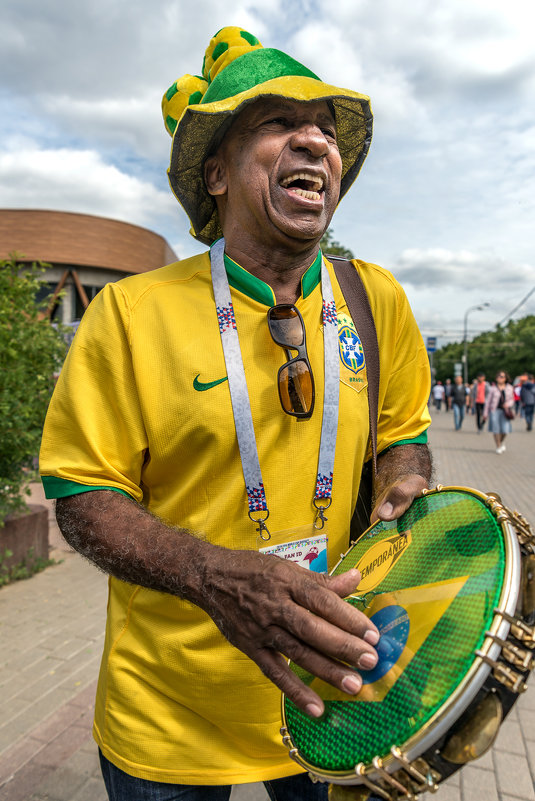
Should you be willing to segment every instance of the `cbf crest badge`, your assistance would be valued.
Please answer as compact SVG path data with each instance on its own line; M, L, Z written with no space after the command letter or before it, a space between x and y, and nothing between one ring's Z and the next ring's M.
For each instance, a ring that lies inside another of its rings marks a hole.
M355 328L352 319L345 315L338 316L338 329L340 358L344 366L356 374L364 368L365 362L363 347Z

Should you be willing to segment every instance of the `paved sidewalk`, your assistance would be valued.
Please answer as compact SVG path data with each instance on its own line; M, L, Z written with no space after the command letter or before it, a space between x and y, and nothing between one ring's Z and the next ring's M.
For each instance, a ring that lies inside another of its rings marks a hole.
M104 626L106 599L106 578L66 546L52 520L51 529L52 556L61 562L30 579L0 589L0 801L106 801L91 732L92 711ZM452 413L436 413L429 435L434 453L436 480L445 485L471 486L486 491L498 491L507 505L516 508L535 524L535 434L526 434L522 420L514 421L514 433L506 440L507 452L497 456L490 433L476 434L474 419L465 419L463 431L454 432ZM522 696L502 728L493 750L482 759L464 769L441 787L437 797L440 801L535 801L535 677L528 692ZM268 801L263 785L248 785L233 789L232 801ZM41 489L35 486L33 502L41 502Z

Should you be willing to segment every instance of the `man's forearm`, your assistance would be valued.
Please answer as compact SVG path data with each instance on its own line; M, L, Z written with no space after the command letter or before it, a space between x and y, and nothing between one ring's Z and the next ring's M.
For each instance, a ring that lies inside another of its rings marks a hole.
M198 603L198 595L202 590L205 566L210 550L218 548L184 530L171 528L133 501L114 491L97 490L57 500L56 513L59 527L68 543L104 571L124 581L187 598Z
M57 501L57 519L66 540L103 570L124 581L184 598L204 609L229 641L255 661L263 672L302 709L315 716L323 714L324 703L314 690L304 684L290 669L282 654L351 696L360 690L362 680L355 668L371 668L378 660L373 648L379 637L373 623L362 613L342 600L355 589L360 577L356 569L333 577L317 574L288 561L252 550L232 550L214 545L182 529L170 528L132 501L113 491L93 491Z

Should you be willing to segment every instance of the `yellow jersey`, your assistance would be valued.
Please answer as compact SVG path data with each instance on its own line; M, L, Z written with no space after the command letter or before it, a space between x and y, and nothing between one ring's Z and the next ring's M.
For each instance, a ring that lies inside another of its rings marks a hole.
M231 549L258 549L257 534L250 519L211 281L209 254L204 254L106 286L87 309L61 372L45 423L40 465L47 497L61 497L102 488L126 493L169 524L197 532L213 543ZM232 784L281 778L302 770L289 757L280 737L280 692L250 659L229 644L205 612L184 599L121 582L110 577L107 628L97 696L94 735L106 758L128 773L148 780L189 784ZM308 353L316 385L316 407L311 419L300 420L283 413L278 395L277 373L287 356L268 334L267 309L276 302L272 288L225 257L244 365L261 468L270 514L271 545L293 538L290 534L311 526L323 406L323 347L320 254L304 275L297 305L305 323ZM425 442L428 424L429 369L426 351L403 290L387 270L359 261L359 270L370 300L379 341L381 380L379 397L378 452L402 442ZM327 261L337 309L340 349L340 407L331 506L328 513L328 556L330 569L348 545L348 533L364 460L370 456L366 366L355 323L351 319L331 264Z

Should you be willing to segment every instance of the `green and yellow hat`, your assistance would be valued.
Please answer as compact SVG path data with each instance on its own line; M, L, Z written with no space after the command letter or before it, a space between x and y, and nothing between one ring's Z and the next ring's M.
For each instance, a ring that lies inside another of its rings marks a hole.
M192 225L191 234L200 241L209 245L222 235L216 205L205 186L203 168L205 160L221 140L234 118L249 103L266 96L275 96L303 102L329 100L334 108L337 127L338 144L342 160L342 176L340 198L346 193L358 174L369 149L372 132L372 116L369 98L356 92L325 84L312 71L281 51L266 48L251 34L237 27L227 27L220 30L211 40L204 58L202 76L186 75L174 82L162 99L162 110L166 127L173 138L168 176L173 192L185 210Z

